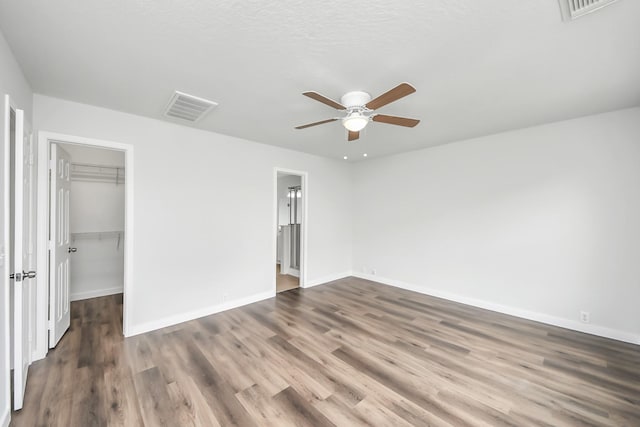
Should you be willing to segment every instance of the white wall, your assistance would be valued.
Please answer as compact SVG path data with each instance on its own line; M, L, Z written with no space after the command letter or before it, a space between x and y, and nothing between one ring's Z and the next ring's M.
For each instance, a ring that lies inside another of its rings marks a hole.
M636 108L504 133L360 163L354 168L354 271L390 283L522 316L640 343L640 109ZM591 322L588 326L578 322L581 309L590 312Z
M25 110L25 116L32 124L33 98L33 93L31 88L4 37L1 31L0 33L0 88L2 95L2 104L1 108L4 108L4 95L9 93L16 103L18 108ZM0 126L4 126L3 119Z
M125 195L123 183L86 181L72 179L71 186L70 221L71 232L74 237L73 245L78 251L71 256L70 281L70 293L72 301L123 292L124 272L124 235L107 235L85 234L78 238L75 233L88 233L118 231L124 231ZM61 144L62 148L71 156L72 163L80 163L109 166L124 167L124 153L120 151L84 147L76 145Z
M351 220L344 207L350 204L350 169L346 163L291 151L227 136L58 99L38 95L34 98L36 128L42 130L115 141L134 145L135 220L134 253L135 258L133 292L127 297L133 306L131 322L133 333L186 319L192 314L201 314L225 301L248 301L255 297L271 295L275 292L273 262L275 256L273 167L307 171L309 175L308 204L309 208L307 284L319 283L348 274L351 268Z
M5 218L5 207L9 205L4 185L9 181L7 165L8 158L4 143L5 127L4 118L6 113L4 109L4 97L6 93L12 97L17 107L25 110L25 118L32 123L32 91L3 36L0 31L0 109L1 113L0 120L0 147L0 176L2 180L0 187L0 224L4 224ZM9 285L8 280L9 272L4 257L6 252L5 241L8 231L4 227L0 227L0 284L1 288L0 293L0 402L0 427L6 424L9 418L8 405L10 401L9 388L10 383L8 362L9 348Z
M70 229L72 233L78 233L100 231L109 231L124 230L124 199L125 193L123 183L118 184L106 182L72 181L71 188L73 198L71 202L71 220Z

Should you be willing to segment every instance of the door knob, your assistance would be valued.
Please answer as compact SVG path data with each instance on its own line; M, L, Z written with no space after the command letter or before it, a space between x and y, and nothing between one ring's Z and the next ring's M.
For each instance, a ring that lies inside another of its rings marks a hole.
M73 253L77 252L77 248L73 248L69 247L68 249L68 253Z
M33 278L35 278L37 274L36 271L28 271L30 272L23 271L22 273L10 274L10 279L14 279L16 282L20 282L26 279Z

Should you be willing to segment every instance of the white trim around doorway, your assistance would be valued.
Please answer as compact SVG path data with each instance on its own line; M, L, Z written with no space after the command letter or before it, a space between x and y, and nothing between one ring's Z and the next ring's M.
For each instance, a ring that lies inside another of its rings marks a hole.
M49 166L50 148L52 143L58 143L71 144L122 151L125 155L125 168L127 176L125 183L125 207L124 278L123 319L123 336L131 336L130 320L133 309L132 288L133 284L134 252L134 147L129 144L91 138L40 131L38 135L37 212L37 275L36 328L36 336L34 356L34 361L44 358L48 352L49 302L48 246L49 226Z

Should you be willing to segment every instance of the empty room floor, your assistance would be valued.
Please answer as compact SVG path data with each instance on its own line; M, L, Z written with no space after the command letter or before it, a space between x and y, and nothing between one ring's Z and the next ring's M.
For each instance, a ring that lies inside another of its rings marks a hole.
M276 292L278 293L297 288L299 287L299 280L296 276L281 274L280 271L280 264L276 264Z
M13 414L13 425L91 426L95 425L202 426L376 425L395 426L421 425L610 426L640 426L640 347L507 316L351 277L311 289L294 290L261 302L124 340L121 334L121 298L106 297L72 303L72 327L46 359L31 365L24 410Z

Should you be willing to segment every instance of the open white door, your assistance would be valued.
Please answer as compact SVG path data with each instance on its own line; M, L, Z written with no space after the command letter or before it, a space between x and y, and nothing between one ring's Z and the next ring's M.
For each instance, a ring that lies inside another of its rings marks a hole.
M50 305L49 349L55 347L70 325L70 302L69 298L70 256L72 251L70 237L70 190L71 186L70 177L70 155L56 144L51 144L51 167L50 202Z
M0 426L5 426L9 424L11 411L11 334L10 330L11 320L11 303L13 281L9 277L13 267L11 259L11 214L10 210L11 178L11 147L13 143L15 132L15 116L9 95L5 95L3 107L4 134L2 136L2 141L0 153L0 174L1 178L0 189L0 215L1 219L0 240L0 345Z
M14 359L13 382L14 411L22 408L27 379L28 368L30 363L29 319L30 313L30 282L35 276L35 271L24 271L29 265L30 212L29 205L31 198L31 174L29 173L30 145L25 133L24 114L22 110L16 109L14 179L14 234L13 257L14 313L13 324L14 330L13 355Z

